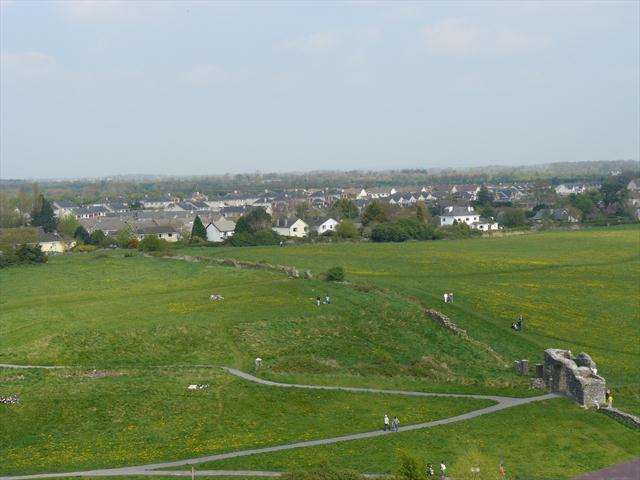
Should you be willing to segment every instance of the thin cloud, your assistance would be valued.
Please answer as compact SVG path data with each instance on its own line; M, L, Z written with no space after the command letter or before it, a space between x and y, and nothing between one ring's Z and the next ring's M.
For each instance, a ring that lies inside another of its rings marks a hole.
M108 0L57 0L56 5L59 12L66 17L75 20L91 21L102 20L114 20L123 19L127 14L128 6L127 2Z
M180 79L185 82L190 84L199 86L222 82L229 80L229 74L222 68L218 66L210 64L199 64L180 74Z
M52 56L41 52L32 51L30 52L0 52L0 65L3 76L12 77L23 80L28 79L36 79L45 77L54 69L56 62Z
M339 36L334 32L327 31L323 32L316 32L291 41L286 44L287 48L295 50L314 51L319 51L333 49L339 44Z
M535 49L546 46L546 41L523 32L501 29L500 30L483 28L463 19L446 19L436 23L425 26L421 33L426 46L430 51L438 53L470 55L479 54L506 54Z

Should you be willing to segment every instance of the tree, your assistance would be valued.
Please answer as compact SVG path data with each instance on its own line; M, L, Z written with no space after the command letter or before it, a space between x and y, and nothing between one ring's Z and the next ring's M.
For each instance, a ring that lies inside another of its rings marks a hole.
M91 241L90 236L86 229L81 225L77 227L77 228L73 235L76 240L82 244L88 245Z
M135 237L132 230L127 223L121 229L116 232L116 241L117 245L121 248L128 248L130 240L134 239Z
M11 199L4 192L0 191L0 227L5 228L15 227L20 226L23 222L20 214L16 210L13 205Z
M165 240L161 239L155 235L148 235L139 243L138 247L139 251L148 252L162 251L168 249L168 244Z
M355 224L352 220L346 219L336 226L335 231L337 237L345 239L356 239L360 237L360 234Z
M201 220L199 216L196 216L194 220L193 227L191 233L191 239L192 243L196 238L207 241L207 233L206 229Z
M68 237L73 237L75 232L80 224L74 216L69 214L62 217L58 220L57 229L59 232Z
M36 243L38 239L36 230L32 228L23 227L19 228L9 228L0 230L0 250L5 253L13 252L16 245L25 244Z
M525 213L523 209L513 208L506 208L501 212L500 219L500 223L505 227L510 228L522 226L526 225L526 217Z
M384 208L379 202L375 201L367 206L364 211L362 215L362 224L366 226L373 223L383 223L387 221L387 216Z
M271 216L262 207L253 209L248 213L240 217L237 222L235 227L234 234L243 232L250 233L254 233L259 230L268 228L271 229Z
M424 209L422 205L418 204L416 206L416 219L420 222L424 223L425 219L424 213Z
M476 206L488 205L492 205L494 200L494 196L489 192L488 188L484 185L482 185L476 197Z
M344 281L345 277L345 273L344 268L340 266L330 268L327 272L326 277L327 281L336 281L340 282Z
M339 220L346 219L355 219L359 214L359 210L356 204L352 200L346 199L340 199L334 202L329 212L331 216L335 217Z
M40 226L47 232L53 232L56 228L56 219L50 202L41 194L39 194L32 213L31 225Z

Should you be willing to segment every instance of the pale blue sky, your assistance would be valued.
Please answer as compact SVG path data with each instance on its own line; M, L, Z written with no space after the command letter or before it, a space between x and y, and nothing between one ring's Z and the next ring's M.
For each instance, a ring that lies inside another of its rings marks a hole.
M636 1L571 2L362 2L58 1L1 0L0 178L84 177L134 173L188 175L328 169L369 169L454 167L640 158L640 3Z

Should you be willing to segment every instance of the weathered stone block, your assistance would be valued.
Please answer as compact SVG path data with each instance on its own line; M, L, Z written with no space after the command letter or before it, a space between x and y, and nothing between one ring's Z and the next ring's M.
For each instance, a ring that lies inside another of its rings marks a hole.
M544 367L543 378L552 392L563 394L572 398L583 405L589 407L603 404L605 400L605 379L595 373L596 365L587 353L581 353L576 359L569 350L553 349L547 349L544 353Z

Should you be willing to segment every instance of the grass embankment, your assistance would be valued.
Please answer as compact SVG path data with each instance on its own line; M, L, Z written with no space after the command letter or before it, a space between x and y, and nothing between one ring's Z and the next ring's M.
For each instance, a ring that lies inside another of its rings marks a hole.
M399 416L405 425L443 418L491 405L490 401L459 398L420 398L391 395L276 388L258 385L232 376L221 369L133 369L100 371L69 369L46 371L0 369L0 389L20 394L20 405L0 406L0 420L3 434L0 443L0 473L9 474L115 467L181 459L250 448L263 447L380 429L384 413ZM210 388L189 392L185 387L194 383L207 383Z
M557 399L504 410L463 422L377 438L289 451L250 456L199 465L198 469L249 469L283 471L306 469L327 464L335 468L347 468L363 473L396 473L402 455L409 453L425 464L430 462L437 466L443 459L449 467L449 474L454 478L468 478L468 466L481 466L482 478L493 479L497 477L499 462L505 462L509 479L559 479L572 478L584 472L627 461L640 455L640 443L637 432L611 421L605 416L582 410L570 399Z
M413 243L398 245L355 244L309 245L281 248L193 248L189 254L228 257L308 268L317 273L342 264L354 285L290 279L278 273L141 257L124 258L122 252L53 257L47 265L0 270L0 363L63 364L112 370L123 374L102 378L64 377L68 372L3 371L0 394L21 393L22 405L0 407L2 473L93 468L183 458L253 446L260 435L264 446L301 440L309 432L320 437L358 431L357 425L377 424L384 408L366 395L328 401L307 392L222 381L213 371L154 367L202 364L250 369L256 356L264 358L264 377L300 382L528 396L527 379L516 376L484 346L489 346L508 363L517 358L542 359L542 350L551 346L589 352L614 388L618 407L640 412L639 331L640 232L639 228L550 233L485 240ZM638 434L603 416L578 410L572 402L562 400L515 408L457 424L384 438L237 460L238 464L263 470L307 467L335 454L336 465L376 472L393 470L403 448L431 461L462 465L467 450L474 444L490 462L504 460L524 478L562 478L640 455ZM424 304L443 311L478 342L457 338L424 316ZM396 398L405 425L422 409L406 397ZM213 386L185 400L186 384L205 382ZM521 312L525 317L525 332L515 333L508 326ZM444 306L440 294L453 290L457 303ZM315 296L332 296L331 306L314 306ZM208 300L212 291L226 296L222 303ZM361 409L356 419L346 408ZM269 436L272 431L284 432L278 439ZM21 373L25 380L8 379Z
M418 242L402 244L326 244L249 248L205 248L189 249L190 253L290 265L322 272L335 265L344 266L349 280L372 284L414 299L443 311L474 338L490 346L508 361L527 357L533 363L542 362L542 350L551 347L571 349L575 353L586 351L595 359L601 372L618 393L616 400L618 406L640 413L640 251L640 228L635 226L612 229L552 232L513 237L442 242ZM512 331L509 326L521 313L525 319L525 331L520 333ZM454 291L455 304L445 306L441 296L444 291Z

